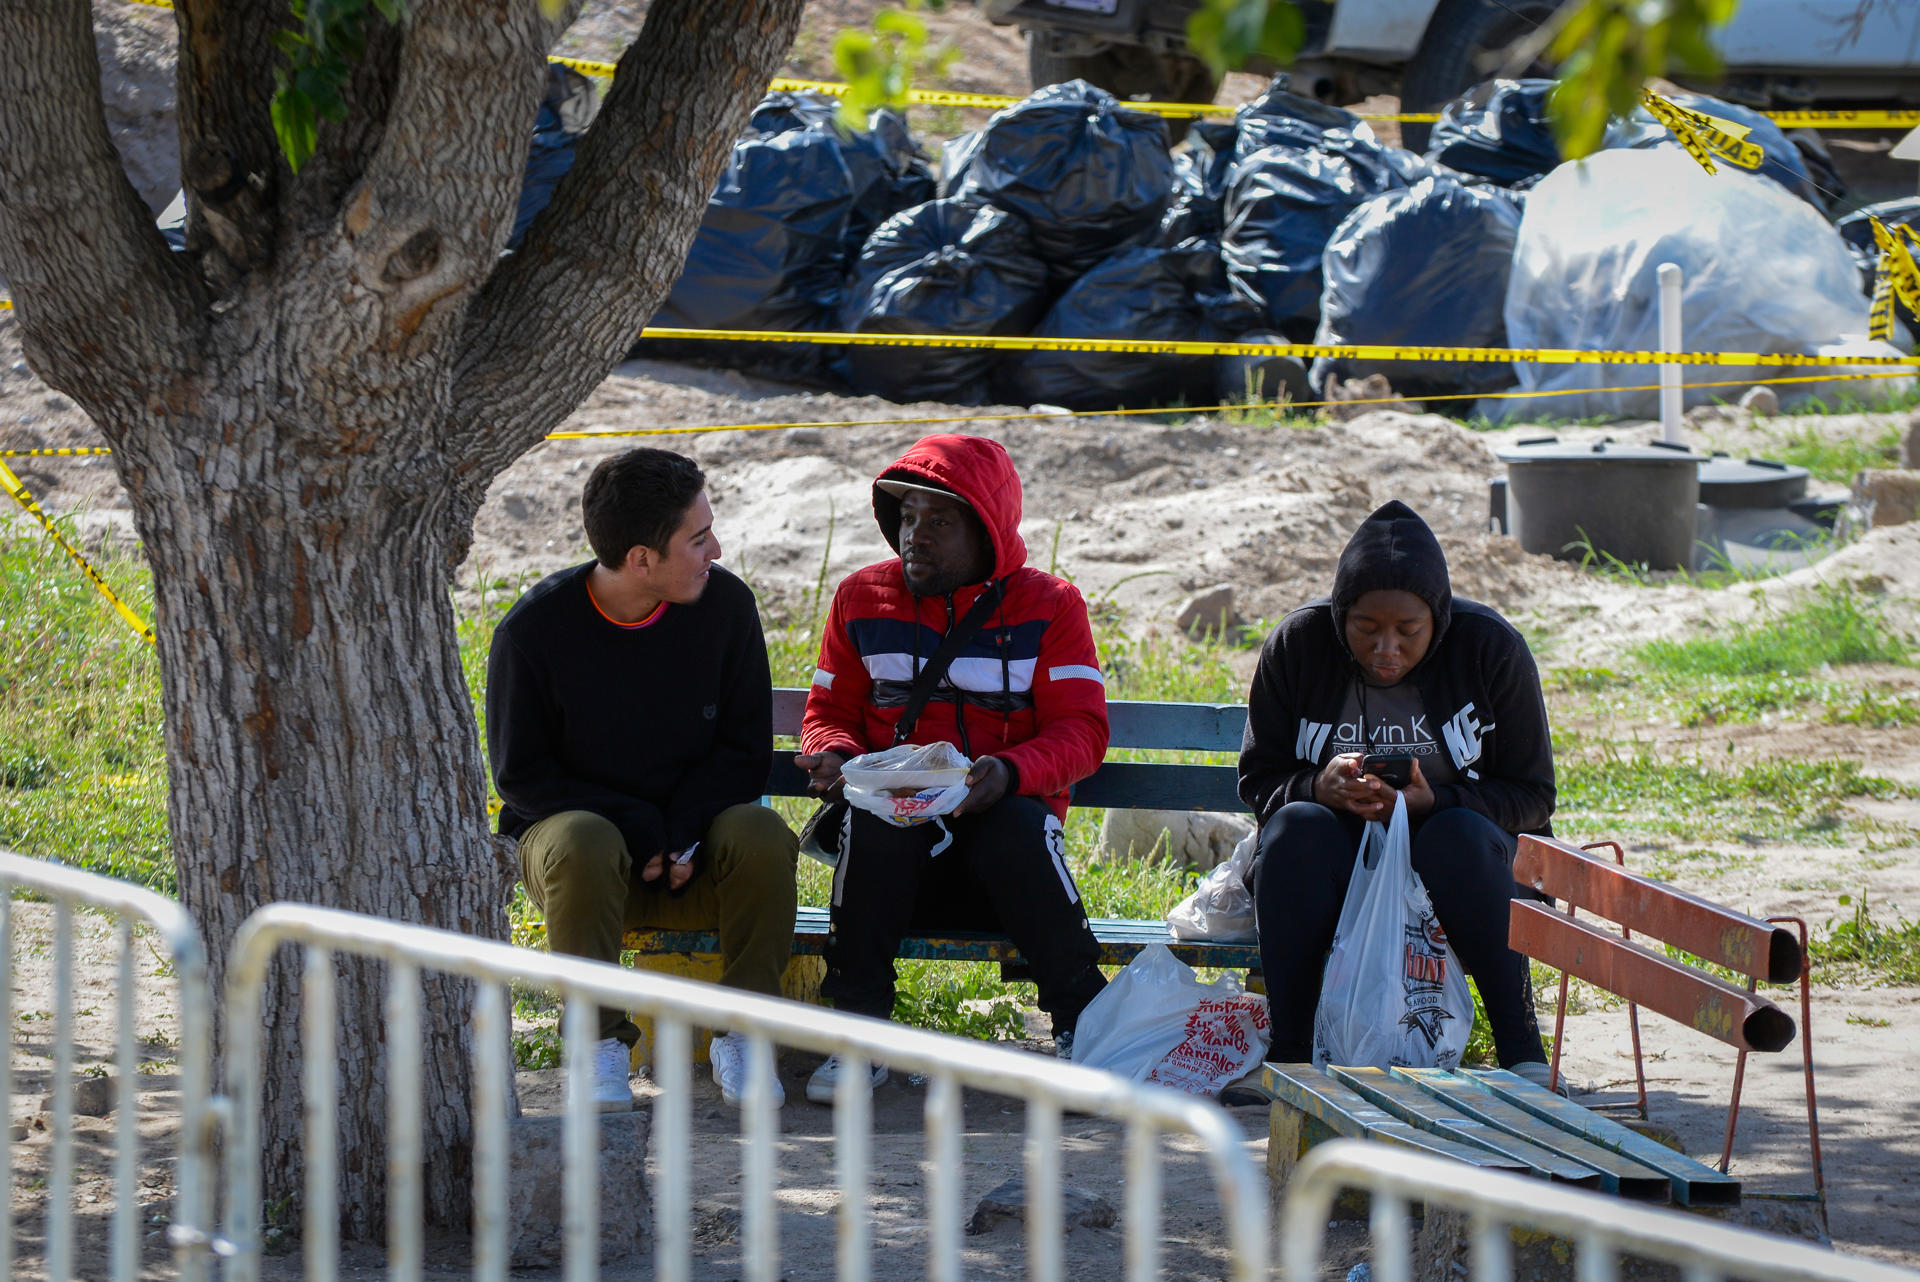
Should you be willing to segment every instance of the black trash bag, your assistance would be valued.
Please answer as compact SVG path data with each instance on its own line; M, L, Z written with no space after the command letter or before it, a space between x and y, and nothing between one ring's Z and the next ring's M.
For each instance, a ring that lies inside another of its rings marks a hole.
M1547 111L1548 98L1559 82L1550 79L1494 80L1481 83L1442 106L1440 121L1433 127L1426 159L1464 174L1481 176L1504 186L1530 185L1559 165L1562 157Z
M660 327L777 331L829 330L836 322L844 280L844 239L855 192L844 149L830 133L801 128L787 132L758 134L736 142L727 168L710 200L683 271L651 325ZM741 364L777 377L819 380L832 351L814 344L727 343L716 340L650 340L642 344L641 355Z
M1236 138L1233 160L1238 161L1265 147L1290 144L1301 149L1319 146L1328 134L1352 135L1376 146L1380 145L1371 128L1355 114L1291 92L1287 75L1277 75L1262 94L1239 107L1233 122Z
M1748 127L1747 141L1761 148L1762 160L1758 172L1825 212L1828 204L1811 179L1802 152L1771 119L1751 109L1704 95L1681 91L1665 95L1676 106ZM1679 144L1668 128L1641 105L1626 118L1612 120L1602 143L1607 148L1641 148ZM1723 156L1715 155L1714 164L1742 168Z
M1362 204L1337 229L1324 254L1325 287L1316 344L1363 344L1501 347L1505 345L1504 302L1522 212L1504 192L1437 176ZM1362 378L1376 372L1384 375L1397 392L1410 397L1486 393L1514 384L1511 363L1372 361L1319 359L1311 367L1312 386L1324 390L1330 378Z
M873 232L856 262L841 315L840 327L847 332L958 335L1023 335L1045 310L1048 272L1035 250L1030 231L1019 216L993 206L938 199L896 214ZM969 405L982 403L988 395L988 378L1003 353L992 349L909 349L849 345L846 354L846 378L854 391L903 402L932 401Z
M547 206L559 181L572 166L576 144L591 122L597 105L592 82L582 74L558 63L549 63L544 93L536 118L534 135L525 170L514 222L506 247L510 251L518 247L536 215Z
M1056 302L1034 334L1047 337L1160 339L1208 341L1229 339L1257 324L1257 312L1231 294L1215 241L1193 240L1174 247L1130 250L1089 271ZM995 389L1000 398L1016 404L1051 404L1082 410L1211 403L1215 381L1215 357L1040 350L1010 354L1000 366Z
M1247 403L1255 399L1273 402L1296 403L1313 399L1307 364L1300 357L1263 353L1236 354L1215 357L1216 404ZM1283 345L1291 341L1283 334L1258 331L1240 335L1236 341L1250 345Z
M989 203L1022 215L1031 227L1039 251L1057 281L1071 280L1117 252L1149 241L1173 201L1175 172L1165 120L1125 109L1112 94L1077 79L1045 88L991 117L976 148L965 158L961 180L948 194Z
M1864 207L1841 218L1836 226L1861 271L1864 292L1871 296L1877 282L1880 251L1873 238L1870 219L1877 218L1891 229L1900 224L1911 226L1920 233L1920 197L1906 197ZM1920 341L1920 319L1895 299L1895 317L1906 327L1911 337Z
M840 119L837 99L814 92L771 91L750 116L749 129L761 133L780 133L807 129L830 135L840 144L852 179L855 193L847 228L848 258L853 258L874 228L898 211L933 198L933 177L926 155L913 140L904 120L896 113L882 108L869 114L867 130L850 130Z
M1236 294L1262 309L1262 325L1306 342L1317 323L1322 282L1321 255L1336 227L1355 207L1383 193L1408 186L1407 174L1418 172L1355 118L1358 129L1327 129L1310 149L1289 141L1255 150L1233 167L1225 205L1222 256Z
M1175 198L1151 243L1166 248L1196 237L1217 239L1223 224L1222 210L1227 182L1234 161L1239 129L1236 121L1202 119L1192 124L1185 149L1175 152Z

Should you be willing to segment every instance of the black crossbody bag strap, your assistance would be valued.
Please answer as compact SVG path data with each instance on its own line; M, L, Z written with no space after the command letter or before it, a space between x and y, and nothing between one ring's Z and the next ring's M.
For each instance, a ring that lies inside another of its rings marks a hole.
M915 676L900 718L896 724L893 741L895 745L902 743L913 733L917 720L953 661L979 631L999 604L1002 596L1002 582L995 579L948 633L924 666Z

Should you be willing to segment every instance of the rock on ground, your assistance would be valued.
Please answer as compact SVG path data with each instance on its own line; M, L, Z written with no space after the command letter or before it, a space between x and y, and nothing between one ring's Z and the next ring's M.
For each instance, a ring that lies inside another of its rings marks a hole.
M518 1117L509 1126L509 1148L513 1155L509 1195L509 1253L513 1268L549 1268L561 1264L564 1246L563 1198L565 1186L564 1115ZM650 1113L636 1112L599 1114L597 1124L601 1140L598 1207L601 1264L615 1263L644 1256L651 1240L651 1207L646 1175L647 1142Z

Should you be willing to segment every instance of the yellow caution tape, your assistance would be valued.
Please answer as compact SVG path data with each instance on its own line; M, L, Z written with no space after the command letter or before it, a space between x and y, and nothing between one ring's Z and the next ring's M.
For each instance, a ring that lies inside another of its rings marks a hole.
M65 447L61 448L0 449L0 459L11 458L64 457L102 455L110 455L113 451L104 447Z
M1740 124L1680 106L1650 91L1642 91L1642 103L1655 118L1670 131L1695 160L1710 174L1718 172L1710 156L1717 155L1740 168L1750 171L1758 170L1765 159L1761 147L1746 140L1751 128Z
M1844 128L1873 129L1909 129L1920 126L1920 110L1795 110L1763 112L1767 117L1783 128L1839 129Z
M0 462L0 485L16 503L39 523L46 532L78 565L100 593L132 628L150 645L155 644L155 635L151 627L113 591L99 571L87 560L83 553L64 536L40 508L22 482L5 463Z
M641 335L646 338L902 347L980 348L1189 356L1274 355L1366 361L1502 362L1556 364L1843 367L1848 366L1920 366L1920 357L1740 352L1682 352L1377 345L1263 344L1212 341L880 334L825 332L711 330L648 326Z
M616 64L611 63L556 56L550 56L548 62L569 67L586 75L601 78L612 78L616 70ZM152 3L156 0L140 0L146 3Z
M1888 341L1892 328L1892 302L1896 301L1911 313L1920 313L1920 265L1916 265L1912 247L1920 244L1910 225L1900 224L1896 232L1878 218L1870 216L1869 221L1874 241L1881 253L1877 266L1875 290L1869 316L1869 337Z

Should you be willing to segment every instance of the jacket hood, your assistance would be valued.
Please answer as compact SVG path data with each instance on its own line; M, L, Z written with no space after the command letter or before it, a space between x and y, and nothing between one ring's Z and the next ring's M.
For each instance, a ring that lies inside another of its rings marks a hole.
M1394 499L1377 509L1357 528L1339 557L1331 599L1334 626L1341 646L1352 657L1345 635L1345 618L1355 600L1373 590L1405 590L1426 602L1433 614L1434 630L1431 643L1417 670L1433 658L1448 627L1453 607L1448 567L1438 540L1423 519L1404 503Z
M969 504L985 525L993 556L992 578L1003 578L1026 565L1027 550L1018 528L1022 513L1022 488L1017 472L1004 447L992 439L943 433L922 438L876 478L872 499L876 520L889 545L898 553L901 498L881 488L879 481L897 480L950 492Z

